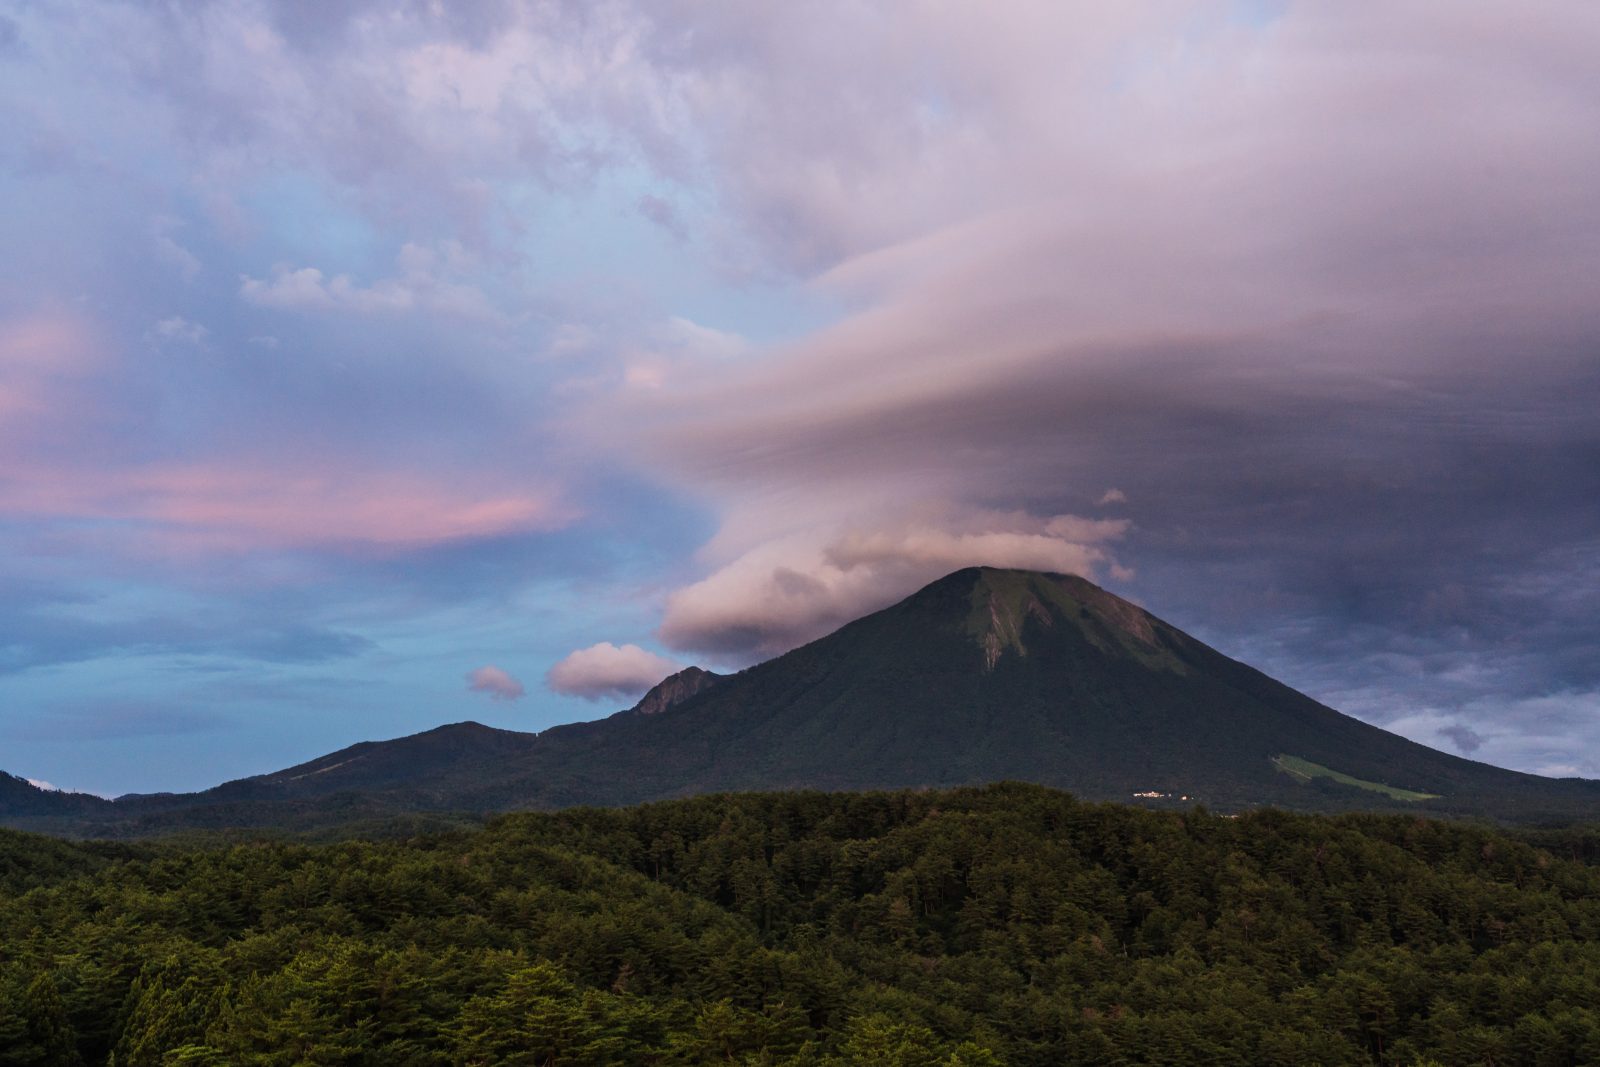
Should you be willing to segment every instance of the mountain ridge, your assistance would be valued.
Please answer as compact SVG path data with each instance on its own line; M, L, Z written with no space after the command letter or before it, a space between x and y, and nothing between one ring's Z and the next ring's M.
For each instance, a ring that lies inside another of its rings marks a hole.
M719 683L727 677L696 666L689 666L669 676L651 688L635 705L617 714L623 715L632 714L648 715L659 714Z
M534 735L460 722L390 741L360 743L283 770L222 784L209 790L60 809L53 824L35 797L26 811L0 806L0 821L75 832L140 827L290 823L402 813L486 812L645 802L709 792L798 789L841 790L944 787L1017 779L1070 790L1090 799L1163 804L1199 801L1232 811L1266 804L1313 810L1372 808L1531 821L1593 817L1600 809L1600 782L1540 778L1440 752L1337 712L1204 644L1171 624L1078 576L966 567L806 645L730 676L690 668L665 680L632 708L600 720L555 726Z

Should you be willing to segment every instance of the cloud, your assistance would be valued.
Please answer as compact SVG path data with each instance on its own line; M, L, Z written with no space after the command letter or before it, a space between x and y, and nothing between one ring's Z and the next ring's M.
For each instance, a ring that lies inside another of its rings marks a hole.
M0 515L76 519L114 519L137 525L136 538L154 548L179 552L229 552L306 548L387 548L396 550L560 528L572 522L577 514L551 493L484 487L424 474L323 461L313 465L250 459L182 465L156 464L88 469L8 466L0 454L0 475L10 491L0 502Z
M246 276L241 277L240 296L253 303L282 309L329 308L334 305L333 296L325 286L323 272L315 268L294 269L281 265L275 268L273 281L267 282ZM348 277L341 275L333 281L339 282L341 291L349 293L352 287Z
M195 543L229 547L366 544L402 547L483 538L565 525L572 514L550 497L539 493L485 491L406 473L347 469L206 465L135 472L129 481L144 500L131 513L166 526Z
M113 701L81 704L69 702L51 705L49 718L11 725L5 731L5 736L19 740L51 742L81 743L87 739L132 739L146 737L177 737L220 730L228 723L226 719L214 713L171 708L166 706Z
M1124 503L1128 501L1126 494L1122 490L1115 488L1109 488L1099 497L1096 503L1101 506Z
M647 194L640 197L637 204L639 214L661 228L679 242L687 240L688 234L687 228L678 211L670 201L652 194Z
M102 794L94 793L87 790L60 787L42 779L26 778L25 781L36 788L44 791L87 796L101 796L105 799L112 799Z
M737 658L774 650L900 594L937 569L982 556L1093 568L1200 635L1377 722L1420 706L1416 737L1457 722L1487 738L1479 755L1531 767L1583 762L1600 739L1540 695L1593 693L1600 596L1591 502L1600 497L1594 278L1600 275L1598 8L1579 4L1283 5L1239 13L1219 5L911 4L888 19L877 5L532 4L120 5L110 14L70 0L5 16L17 96L0 154L12 210L0 225L17 254L4 310L36 309L0 336L0 509L11 562L52 576L92 570L110 555L160 556L189 582L222 550L238 575L282 574L256 556L408 553L393 577L444 598L581 557L683 576L662 633ZM1112 537L1045 526L1110 504L1108 485L1139 501L1139 523ZM205 362L183 343L138 344L174 307L209 329ZM344 579L321 587L328 603L353 595Z
M684 88L699 76L650 57L660 43L650 15L623 3L600 11L514 2L383 11L355 3L328 17L301 3L203 12L130 13L99 33L63 28L132 68L142 97L152 93L198 157L191 178L223 218L247 214L261 173L295 171L325 176L357 208L404 232L426 232L443 224L473 248L506 242L526 223L526 193L582 189L608 166L634 166L642 156L675 159L680 170L687 166Z
M471 671L467 676L468 690L485 693L496 701L515 701L525 696L525 690L521 682L500 668L492 665L487 665Z
M78 664L101 658L132 657L189 657L189 663L246 660L258 664L302 665L352 659L373 649L373 641L347 630L309 623L289 606L275 612L238 595L199 605L189 596L176 605L163 605L159 589L139 588L134 607L112 617L85 613L84 601L100 601L103 596L85 597L10 598L10 611L0 623L0 676L53 665ZM91 733L123 730L126 720L143 721L170 713L140 705L120 704L94 712ZM69 726L77 719L62 719L63 706L79 717L89 714L82 703L55 706L51 721ZM223 699L235 700L245 688L236 681L229 685Z
M203 345L210 332L205 326L187 320L180 316L173 315L158 321L152 329L152 336L159 341L180 343L195 346Z
M668 676L681 669L681 665L672 660L648 651L634 644L614 645L609 642L602 642L569 654L547 671L546 682L553 691L590 700L629 700L637 697Z
M0 460L6 448L20 448L24 440L65 408L69 417L79 414L72 402L72 383L93 373L101 364L98 342L93 332L79 316L58 312L42 312L0 321L0 417Z
M438 250L407 243L399 254L400 275L361 286L345 273L328 278L319 268L277 266L270 281L241 275L240 296L252 304L282 310L336 310L372 314L390 314L421 311L488 320L498 316L484 293L458 279L471 267L471 260L457 242Z
M945 511L926 514L919 522L833 530L824 536L806 532L756 546L699 581L670 595L659 636L672 647L711 653L739 660L783 652L895 601L951 571L977 565L1095 575L1098 567L1110 559L1106 544L1122 537L1130 525L1124 520L1088 520L1065 514L1041 519L1021 512Z
M739 102L729 137L710 147L755 264L812 276L811 290L844 310L829 325L715 369L675 368L670 388L622 390L584 415L623 456L714 508L721 524L700 555L702 577L668 597L661 638L737 658L781 650L888 600L920 578L917 544L1033 546L1038 535L1005 527L976 532L925 511L1078 515L1118 494L1140 500L1140 522L1099 565L1162 613L1318 693L1388 692L1350 707L1379 721L1398 700L1457 705L1464 694L1517 700L1523 737L1537 736L1530 696L1589 684L1577 650L1597 639L1592 518L1576 503L1600 496L1600 438L1592 413L1600 321L1580 280L1600 273L1600 204L1585 192L1600 169L1600 144L1585 117L1600 106L1600 80L1570 43L1600 39L1600 15L1553 3L1535 24L1483 4L1470 31L1421 4L1379 21L1348 9L1287 6L1260 25L1232 23L1190 6L1097 12L1021 6L979 33L976 12L946 7L875 29L865 14L839 54L783 18L723 22L693 45ZM848 81L861 107L818 110L805 85ZM1497 729L1483 750L1527 767L1551 764ZM1503 665L1493 680L1459 681L1449 671L1467 658ZM932 55L945 65L936 86L912 76Z
M653 331L653 339L661 350L700 361L716 362L734 359L751 352L752 346L747 339L735 333L710 327L682 316L671 316Z
M707 370L750 354L753 346L741 335L707 326L681 316L673 316L651 325L637 344L628 346L624 354L623 383L627 388L652 390L679 386L686 380L692 383Z
M1483 736L1469 727L1458 724L1454 724L1439 729L1437 733L1451 742L1460 752L1469 754L1475 752L1483 746L1485 740Z
M151 237L155 258L178 272L185 282L191 282L200 274L203 265L197 256L173 237L172 233L180 224L176 219L162 217L154 220L151 229Z
M44 791L75 795L94 796L100 796L106 799L111 799L111 797L81 789L60 787L42 779L26 778L25 781L36 788Z
M530 486L523 478L456 470L347 455L336 437L306 451L310 435L302 428L299 441L248 442L255 452L215 451L192 461L142 454L146 441L123 441L96 428L115 423L114 355L86 322L72 315L52 313L0 323L0 447L0 517L125 523L129 542L164 552L244 552L262 550L377 547L397 550L561 528L575 520L579 512L548 486ZM180 344L204 344L210 331L180 316L162 319L149 336Z

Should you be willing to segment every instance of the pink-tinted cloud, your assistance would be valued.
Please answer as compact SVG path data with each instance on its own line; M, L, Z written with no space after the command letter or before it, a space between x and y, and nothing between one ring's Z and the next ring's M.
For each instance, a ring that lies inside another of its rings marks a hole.
M122 468L53 468L4 463L0 456L0 514L38 518L113 519L148 524L147 534L162 544L201 550L228 551L353 546L403 548L559 528L577 516L552 493L474 487L423 474L329 462L312 467L248 460L175 466L155 464Z
M515 701L525 696L525 689L521 682L499 667L492 665L486 665L469 672L466 677L469 691L486 693L491 699L499 701Z
M289 546L309 544L365 543L402 546L486 537L561 526L575 517L551 495L512 491L478 490L437 478L398 472L352 468L279 469L245 466L208 465L199 467L156 469L133 476L135 492L143 497L142 514L150 519L203 536L215 534L220 544L235 540L245 546Z
M632 644L617 646L609 642L601 643L574 651L552 666L546 676L547 684L555 692L591 700L625 700L638 697L661 680L681 669L681 664Z
M72 382L90 372L98 360L98 345L92 330L80 318L64 313L36 313L0 323L0 448L8 440L16 440L53 416L60 405L70 400L69 393Z
M1026 514L943 509L912 524L885 518L879 525L803 533L762 543L669 597L660 635L670 646L741 658L776 654L824 634L846 622L891 603L929 581L962 567L978 565L1072 573L1093 577L1110 556L1107 545L1129 529L1126 521L1089 520L1065 515L1041 519Z
M140 526L134 537L181 550L237 551L368 546L398 549L558 528L578 517L554 489L495 472L414 469L346 454L342 442L328 441L321 455L308 460L303 441L287 456L271 455L275 443L263 441L262 454L218 454L186 462L141 457L138 449L91 432L106 419L104 394L94 389L96 373L115 362L92 328L70 315L36 315L0 325L0 515L38 519L119 520ZM188 324L172 327L163 336L181 336Z

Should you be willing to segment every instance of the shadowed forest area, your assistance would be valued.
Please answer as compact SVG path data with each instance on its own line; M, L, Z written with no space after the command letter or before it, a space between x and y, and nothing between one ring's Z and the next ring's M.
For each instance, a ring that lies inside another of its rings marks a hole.
M732 794L619 809L502 816L484 828L397 840L321 843L203 839L106 846L0 831L0 1065L386 1064L652 1064L891 1065L1218 1064L1574 1065L1600 1063L1600 873L1592 831L1513 832L1406 816L1177 813L1088 804L1042 786L1006 785L934 792Z

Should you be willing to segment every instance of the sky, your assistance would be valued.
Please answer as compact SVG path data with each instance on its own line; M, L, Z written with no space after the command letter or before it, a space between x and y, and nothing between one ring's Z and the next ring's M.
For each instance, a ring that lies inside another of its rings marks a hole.
M469 719L523 731L613 713L681 664L732 670L777 654L968 564L1076 571L1334 707L1443 750L1534 773L1600 777L1600 71L1600 4L1571 2L1198 3L699 2L0 0L0 769L98 794L192 789L293 764L346 745Z

